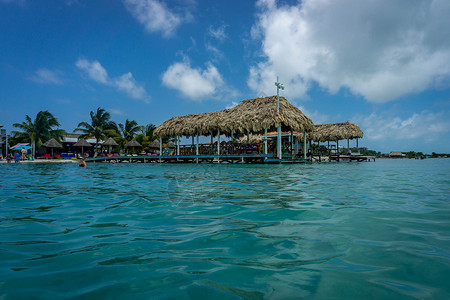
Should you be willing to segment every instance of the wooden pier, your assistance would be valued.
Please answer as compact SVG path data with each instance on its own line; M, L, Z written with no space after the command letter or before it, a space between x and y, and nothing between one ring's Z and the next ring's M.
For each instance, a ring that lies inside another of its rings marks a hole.
M277 164L310 163L312 162L311 158L304 159L300 157L288 155L283 155L283 159L279 159L272 154L265 155L263 154L241 154L239 155L166 155L160 156L156 155L120 156L104 156L92 158L86 158L86 162L97 163L95 162L123 163L230 163L253 164ZM329 160L323 160L319 162L358 161L356 162L366 161L370 161L373 157L360 156L356 157L344 156L342 155L338 157L330 156ZM314 160L315 163L320 161Z

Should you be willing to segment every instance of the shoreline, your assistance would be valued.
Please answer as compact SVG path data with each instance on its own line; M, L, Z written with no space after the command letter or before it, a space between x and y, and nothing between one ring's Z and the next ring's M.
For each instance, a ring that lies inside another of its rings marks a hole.
M20 161L19 163L15 163L13 160L9 163L11 164L20 164L25 163L23 164L34 163L48 163L52 164L57 163L78 163L78 159L72 160L73 159L67 160L48 160L38 159L40 160L34 159L36 160L30 160ZM0 164L8 164L8 162L5 160L0 160Z

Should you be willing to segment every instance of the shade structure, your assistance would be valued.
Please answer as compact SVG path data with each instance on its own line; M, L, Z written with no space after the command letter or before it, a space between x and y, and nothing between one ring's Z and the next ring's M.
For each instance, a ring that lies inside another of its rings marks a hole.
M301 112L301 110L289 103L284 97L280 97L280 113L277 112L277 96L268 97L244 100L238 105L233 108L215 112L195 114L174 117L166 121L155 129L155 134L164 138L179 136L193 136L197 134L204 135L209 135L213 132L219 131L223 134L229 135L233 132L246 134L248 132L258 133L262 132L266 129L271 130L281 126L283 130L293 130L301 132L305 131L309 132L314 129L314 125L312 121Z
M51 148L52 155L53 157L53 148L63 148L62 145L53 138L51 138L51 139L44 143L42 146L49 148Z
M174 145L173 141L169 141L166 146L168 148L175 148L175 143Z
M142 145L140 143L133 139L124 146L132 148L138 147L142 147Z
M160 148L160 142L156 139L150 143L148 147L151 148L156 148L156 149Z
M355 124L348 121L347 122L339 123L321 124L315 125L315 130L308 135L308 139L314 141L319 142L332 141L336 141L340 140L347 139L363 138L363 133L361 129Z
M28 143L19 143L9 148L12 150L15 150L22 149L23 146L27 146L30 144Z
M111 146L116 146L119 144L112 138L110 137L101 145L108 146L108 153L112 152L111 151Z
M104 143L103 141L102 145L107 146L117 146L118 144L114 139L110 137L111 138L108 138Z
M81 147L82 149L82 153L84 153L84 147L92 147L92 145L85 140L81 138L74 144L74 146Z

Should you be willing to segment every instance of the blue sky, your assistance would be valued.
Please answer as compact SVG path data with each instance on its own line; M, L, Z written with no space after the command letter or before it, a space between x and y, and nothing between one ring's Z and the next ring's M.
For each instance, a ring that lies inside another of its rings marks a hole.
M56 116L65 130L72 133L79 122L89 120L89 112L100 106L110 112L114 121L124 123L127 118L135 120L141 125L152 123L158 125L172 116L220 110L259 95L276 95L274 83L278 74L286 89L280 93L298 107L317 124L350 121L359 125L366 135L359 145L384 152L397 151L450 152L450 7L450 0L409 1L373 0L362 1L308 0L302 1L166 0L40 0L0 0L0 122L8 131L13 130L12 124L24 121L26 113L34 118L39 110L48 110Z

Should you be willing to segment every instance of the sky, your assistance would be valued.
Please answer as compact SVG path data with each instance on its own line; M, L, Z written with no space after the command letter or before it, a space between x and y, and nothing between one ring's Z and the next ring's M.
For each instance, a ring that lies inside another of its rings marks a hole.
M243 100L276 94L275 82L278 75L285 88L279 93L300 109L316 124L350 121L360 126L365 135L358 145L386 153L392 151L450 152L450 17L450 0L306 0L302 1L248 0L16 0L0 0L0 122L9 133L14 129L12 124L24 122L26 114L34 119L39 110L48 110L59 120L62 129L72 133L80 122L89 121L89 113L100 107L109 112L116 123L125 123L126 119L138 121L139 125L160 124L173 116L221 110L235 106Z

